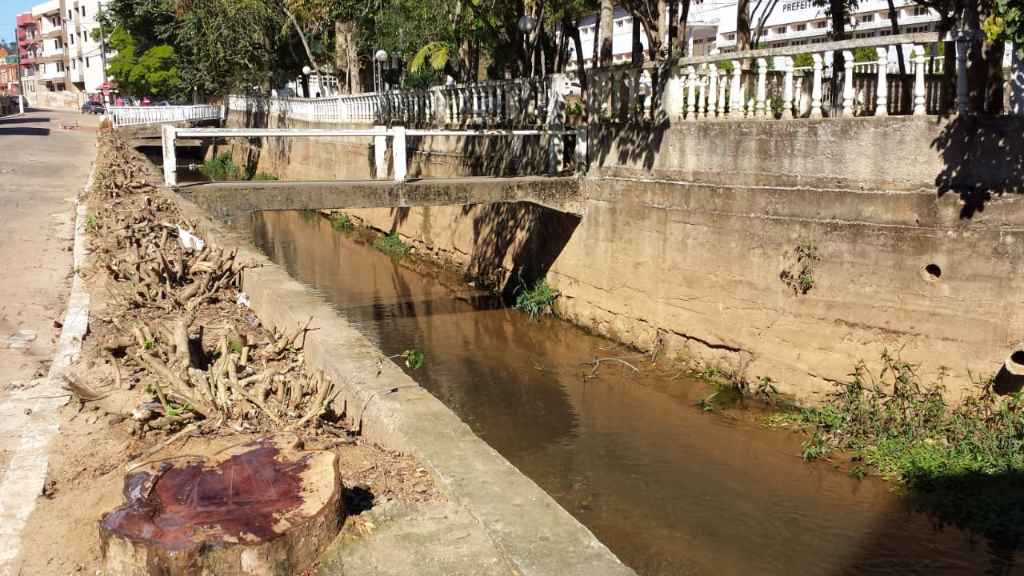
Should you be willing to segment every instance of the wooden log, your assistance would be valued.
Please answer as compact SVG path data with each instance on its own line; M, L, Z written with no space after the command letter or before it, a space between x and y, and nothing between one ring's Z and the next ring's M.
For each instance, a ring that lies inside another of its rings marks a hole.
M100 518L99 529L105 574L112 576L175 576L179 575L258 576L297 575L312 566L339 531L343 515L342 487L335 454L327 451L302 452L289 446L288 438L242 445L205 460L155 463L126 476L124 486L125 504Z

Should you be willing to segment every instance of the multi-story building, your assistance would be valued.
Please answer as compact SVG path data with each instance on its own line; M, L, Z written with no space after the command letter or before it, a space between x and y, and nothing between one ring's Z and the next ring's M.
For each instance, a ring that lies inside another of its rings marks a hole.
M753 41L758 45L767 47L800 45L826 42L831 31L831 22L823 7L817 7L809 0L785 0L781 2L756 2L750 18ZM685 31L688 54L697 56L717 52L728 52L736 49L737 0L692 0ZM855 13L851 16L852 24L847 30L848 36L854 38L892 35L888 0L861 0ZM936 31L939 21L938 14L915 4L910 0L893 0L900 33ZM629 13L617 7L613 15L613 63L627 62L631 58L633 18ZM584 59L587 66L592 65L597 19L596 15L580 20L580 33ZM759 6L774 8L767 16L757 11ZM646 34L641 34L640 39L645 51L648 45Z
M95 39L94 31L99 31L101 27L99 16L103 3L99 0L64 0L65 30L65 43L68 53L69 80L78 90L90 93L99 92L107 81L105 69L107 53L105 55L102 41Z
M16 35L18 54L18 61L20 65L20 83L26 95L35 93L37 76L37 60L41 55L41 48L38 22L31 12L25 12L17 15L16 20Z
M32 11L17 15L17 31L22 83L27 97L45 98L49 95L58 97L56 101L81 100L87 95L109 90L105 71L108 54L104 54L104 45L95 32L101 28L99 17L105 0L49 0L33 7Z
M66 65L66 58L64 42L64 23L62 15L62 0L51 0L33 7L32 14L39 23L39 36L40 54L36 61L37 77L36 81L38 86L49 92L58 92L68 90L69 86Z

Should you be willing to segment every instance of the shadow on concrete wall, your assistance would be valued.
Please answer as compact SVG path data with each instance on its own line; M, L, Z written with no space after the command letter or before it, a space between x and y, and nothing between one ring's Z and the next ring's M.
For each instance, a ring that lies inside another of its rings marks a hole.
M958 116L948 122L932 145L941 156L943 167L935 180L939 196L952 192L960 195L962 201L961 218L970 219L977 213L983 211L987 202L999 194L1024 192L1024 119L1010 117L968 116Z
M589 153L592 165L603 166L610 160L620 165L630 165L641 166L647 170L652 169L660 153L665 134L670 127L670 122L666 119L655 122L604 123L589 127L590 148Z
M529 203L522 202L484 205L475 210L473 206L463 207L463 215L473 215L473 250L465 273L483 288L488 288L500 293L507 302L512 302L523 286L532 286L546 275L565 247L580 222L580 217Z

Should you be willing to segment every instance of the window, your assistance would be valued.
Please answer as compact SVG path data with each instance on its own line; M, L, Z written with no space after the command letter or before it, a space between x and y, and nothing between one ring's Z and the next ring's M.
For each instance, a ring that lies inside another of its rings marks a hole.
M90 66L90 57L86 57L85 60L85 64L86 68L89 68Z
M728 33L724 35L725 40L730 41L735 41L736 37L736 33Z
M815 29L823 29L827 27L827 22L823 20L819 21L817 21L813 23L814 30Z
M86 16L86 9L84 5L82 5L81 8L81 14L83 17Z
M912 16L925 16L929 14L928 8L920 6L917 6L913 8Z
M70 9L68 9L68 19L71 20L72 18L72 10Z
M773 29L773 34L780 35L785 35L787 31L787 27L785 26L780 26L782 27L777 27Z
M74 45L75 43L75 34L73 33L69 36L70 42L70 44Z
M798 24L793 26L793 31L795 32L799 32L806 31L807 27L806 23L802 24Z
M59 74L60 73L64 72L64 66L63 62L58 61L56 64L56 70Z
M859 23L873 22L874 20L874 14L866 14L858 17L857 19Z

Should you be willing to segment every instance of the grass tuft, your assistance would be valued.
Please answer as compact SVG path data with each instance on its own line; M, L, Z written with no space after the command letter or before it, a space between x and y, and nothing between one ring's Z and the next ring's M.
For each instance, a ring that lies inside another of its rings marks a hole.
M199 171L212 181L235 181L244 179L244 172L233 161L230 153L222 153L206 161Z
M336 214L331 219L331 225L334 230L342 232L351 232L354 228L354 224L347 214Z
M533 286L527 286L520 277L520 285L517 289L515 304L515 308L529 315L534 320L541 316L551 314L553 310L553 304L558 295L546 282L546 278L542 278L536 281Z
M393 232L385 236L381 236L375 239L373 243L374 248L390 256L395 259L400 259L408 255L411 250L410 246L401 240L397 232Z

